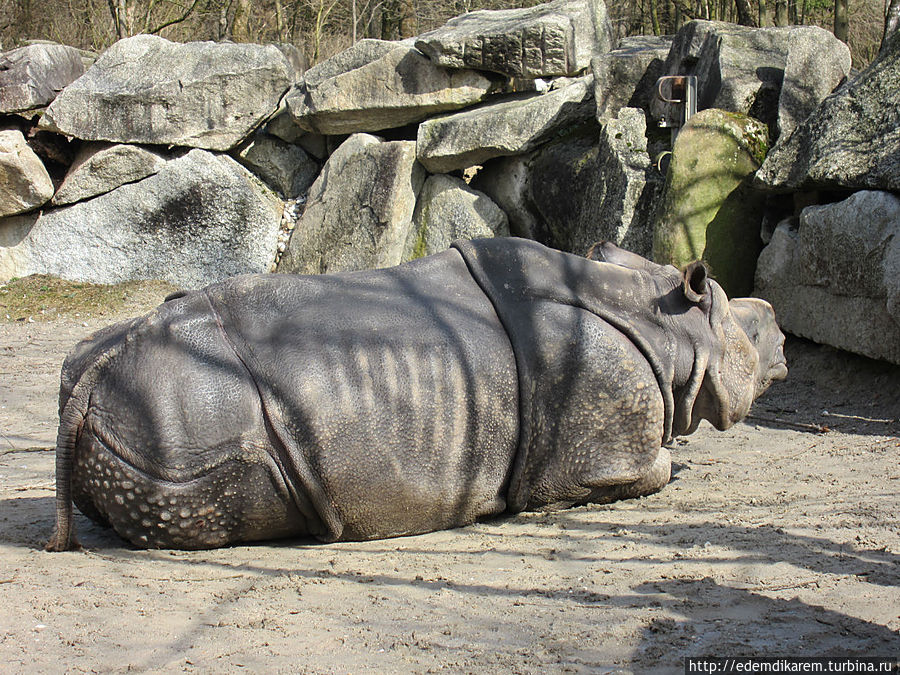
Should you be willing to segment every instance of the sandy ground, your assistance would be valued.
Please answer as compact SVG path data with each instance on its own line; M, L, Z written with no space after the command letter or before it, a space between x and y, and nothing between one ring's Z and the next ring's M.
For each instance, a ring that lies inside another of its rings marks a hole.
M687 655L900 655L900 369L797 340L786 346L792 373L756 403L751 419L722 434L708 426L675 444L676 476L663 492L645 499L551 513L529 513L451 531L385 541L328 545L290 541L205 552L136 551L112 534L77 515L84 552L49 554L41 550L53 526L53 451L59 366L68 348L105 320L0 323L0 671L13 673L158 671L360 673L437 672L679 672Z

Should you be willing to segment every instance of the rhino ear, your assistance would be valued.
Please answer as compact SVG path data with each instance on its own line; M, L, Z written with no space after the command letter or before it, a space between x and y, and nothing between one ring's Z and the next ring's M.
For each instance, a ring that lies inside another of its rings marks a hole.
M696 261L689 264L685 269L683 273L683 288L686 299L691 302L699 305L704 308L709 306L711 297L708 270L705 264L699 261Z

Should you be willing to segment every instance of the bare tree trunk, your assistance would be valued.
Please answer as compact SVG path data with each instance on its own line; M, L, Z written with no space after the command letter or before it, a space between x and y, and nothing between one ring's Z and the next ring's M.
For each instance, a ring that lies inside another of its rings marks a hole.
M227 0L223 0L219 6L219 15L217 23L217 30L218 32L217 39L220 40L230 39L230 35L227 11L228 11L229 2Z
M414 5L412 0L401 0L399 7L399 20L398 25L399 35L401 39L412 37L416 35L416 14Z
M357 41L357 0L352 0L352 40L354 45Z
M649 10L653 34L658 36L662 34L659 21L658 10L658 0L649 0Z
M758 12L759 26L762 27L771 25L769 10L766 0L758 0Z
M735 6L739 25L754 27L757 25L752 16L752 11L749 0L735 0Z
M849 28L848 5L848 0L835 0L834 7L834 27L833 32L836 37L846 43L848 40Z
M775 9L775 26L783 27L789 25L788 8L787 0L776 0Z
M282 0L275 0L275 10L276 28L277 40L280 42L286 42L286 37L284 15Z
M900 30L900 0L889 0L885 13L884 31L881 46L881 50L883 50L890 36Z
M236 42L250 42L250 0L236 0L232 23L231 33L232 39Z
M128 37L132 34L132 29L126 0L108 0L110 10L113 20L117 37L118 39L122 39Z

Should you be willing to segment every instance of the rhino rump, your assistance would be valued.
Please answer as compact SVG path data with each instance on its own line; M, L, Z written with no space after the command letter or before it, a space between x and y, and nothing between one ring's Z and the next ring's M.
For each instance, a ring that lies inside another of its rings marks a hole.
M518 403L515 362L510 342L490 302L477 286L456 250L398 268L334 277L271 275L238 277L167 302L137 326L130 327L94 387L75 454L72 495L80 509L140 546L200 548L256 539L311 534L323 540L368 539L445 529L506 510L505 490L518 439Z

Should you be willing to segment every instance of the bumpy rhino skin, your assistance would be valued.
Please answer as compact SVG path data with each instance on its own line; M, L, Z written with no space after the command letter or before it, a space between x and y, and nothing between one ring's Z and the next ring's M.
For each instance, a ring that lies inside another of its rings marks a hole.
M705 417L723 429L747 413L754 397L786 372L775 317L765 303L753 300L733 316L727 298L699 265L682 274L606 244L593 248L590 259L558 252L525 240L499 238L456 243L449 251L390 269L321 276L247 275L173 297L148 315L104 329L76 347L63 364L57 449L57 528L48 550L77 548L71 504L139 547L204 548L282 537L312 536L324 541L373 539L446 529L502 513L632 497L657 491L670 479L670 457L663 445L675 434L689 432Z

